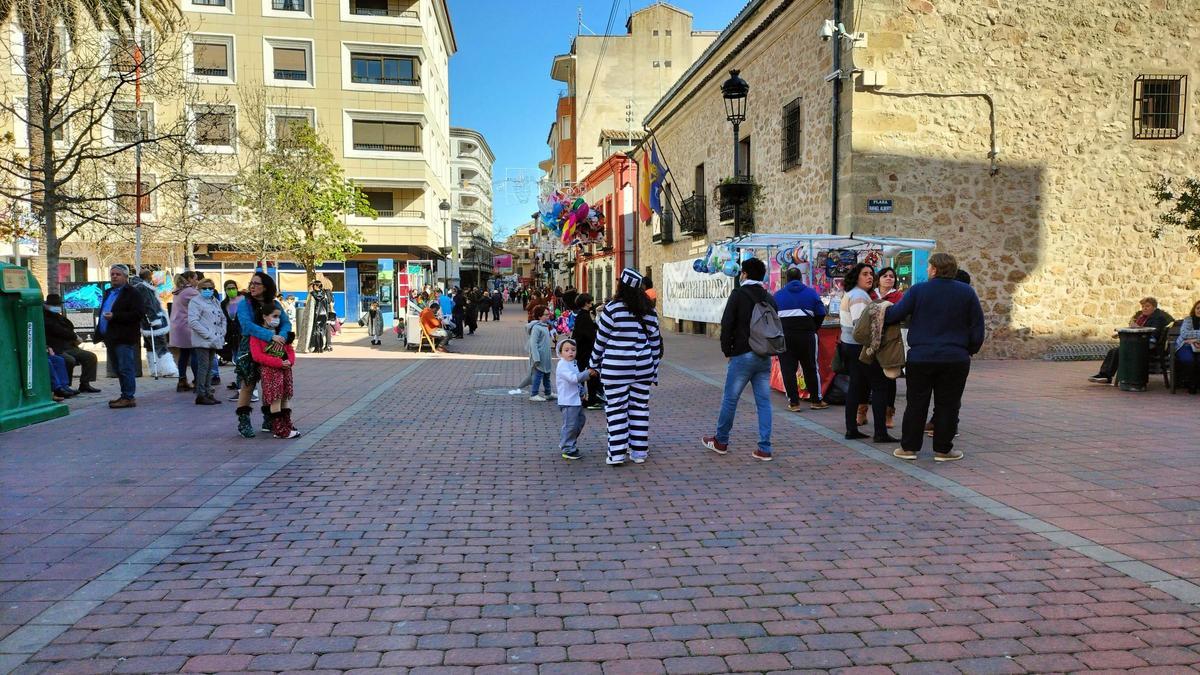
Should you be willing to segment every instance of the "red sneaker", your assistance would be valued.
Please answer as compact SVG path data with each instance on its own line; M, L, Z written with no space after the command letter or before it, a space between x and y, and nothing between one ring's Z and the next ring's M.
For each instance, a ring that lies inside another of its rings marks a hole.
M710 436L706 437L702 437L702 443L705 448L721 455L727 454L728 450L728 444L720 443L715 436Z
M759 449L753 450L752 456L756 459L766 462L772 461L773 455L772 454L764 453Z

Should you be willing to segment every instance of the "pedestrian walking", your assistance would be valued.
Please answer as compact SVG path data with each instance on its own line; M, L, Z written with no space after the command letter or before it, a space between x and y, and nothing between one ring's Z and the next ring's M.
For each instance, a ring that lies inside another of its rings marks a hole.
M659 367L663 354L663 345L656 312L642 290L642 276L629 267L621 272L614 299L605 305L599 316L590 366L598 372L606 397L605 409L608 431L608 450L606 464L619 467L629 460L640 465L648 458L649 411L650 387L657 384Z
M550 325L553 316L549 308L543 305L539 305L531 308L532 312L537 318L527 324L526 330L528 337L527 343L532 377L530 401L541 402L557 398L551 391L550 376L552 363L551 354L552 339ZM538 395L539 384L544 388L544 395Z
M367 311L362 314L358 322L359 326L365 326L372 345L376 346L381 345L381 340L383 332L383 321L378 302L371 302Z
M469 333L473 335L478 330L478 313L482 295L478 288L473 288L467 294L467 305L465 309L466 322Z
M840 303L841 336L839 346L839 354L844 367L850 372L845 404L845 438L849 440L869 438L859 430L859 426L865 424L868 404L873 415L873 442L892 442L896 441L887 433L886 414L888 395L887 378L877 361L867 364L860 360L863 347L854 337L854 327L872 300L870 294L875 285L874 269L866 263L857 263L844 278L843 287L846 291Z
M786 349L786 340L774 299L765 287L766 266L760 259L752 257L742 262L739 283L727 300L721 323L721 349L729 360L722 401L715 435L701 438L704 447L718 454L726 454L740 396L747 385L751 385L755 400L759 435L758 445L751 455L762 461L773 460L771 391L770 386L771 361L768 346L759 343L778 337L780 350Z
M452 299L453 303L451 311L452 322L453 322L454 338L462 339L464 336L466 305L466 297L460 288L455 288Z
M818 293L804 283L802 271L794 266L787 271L785 285L773 295L785 335L787 351L779 355L779 364L790 411L799 411L801 406L796 375L798 366L802 373L809 396L809 409L817 410L827 408L829 404L823 401L817 355L818 349L817 331L828 312Z
M81 393L99 393L100 389L93 386L97 376L98 359L94 353L83 349L74 325L63 313L63 300L59 294L47 294L43 307L43 316L47 346L63 359L67 372L68 387L75 367L80 366L79 382L76 390Z
M479 303L477 304L478 320L489 321L491 313L491 300L490 295L485 292L480 294Z
M955 280L958 268L955 258L948 253L934 253L929 260L929 280L912 286L899 302L886 310L885 321L888 325L909 320L909 348L906 367L906 409L903 416L901 445L891 454L900 459L915 460L922 447L931 394L935 405L933 445L935 461L953 461L963 458L963 452L953 449L953 440L957 430L961 400L970 369L971 358L982 346L985 336L983 312L976 293L968 284Z
M241 340L241 330L237 318L237 309L243 297L239 292L236 280L226 280L224 287L224 296L221 302L221 307L226 317L226 330L225 343L222 354L228 364L236 364ZM230 400L236 400L238 395L236 392L242 387L235 365L233 369L234 376L226 388L234 392Z
M578 296L576 300L575 323L572 334L577 346L577 359L580 364L590 364L597 332L593 311L594 301L591 295L584 293ZM603 408L600 395L601 387L599 377L594 377L587 380L587 395L583 404L587 409L596 410Z
M261 371L250 352L249 340L252 336L264 342L273 341L280 345L285 343L292 330L292 325L283 310L282 304L276 299L277 289L274 280L266 272L256 271L248 283L246 294L237 306L237 318L241 331L238 358L235 367L242 385L238 398L237 416L239 433L246 438L253 438L255 434L250 417L250 405L255 389L261 378ZM266 327L265 318L277 309L281 312L281 324L275 327ZM263 431L273 431L269 405L263 405Z
M255 336L250 337L249 346L253 360L259 366L262 385L262 395L273 436L280 439L291 439L301 436L292 424L290 402L294 395L293 372L295 357L293 347L287 341L277 342L273 338L278 337L282 322L282 307L275 307L263 319L263 327L276 333L268 341Z
M560 442L561 457L568 460L576 460L581 458L577 441L586 421L581 395L585 389L584 382L594 378L596 371L589 369L580 370L578 366L576 342L568 338L560 341L557 347L559 362L556 368L556 388L558 392L558 403L563 420Z
M494 320L499 321L503 308L504 303L503 298L498 291L493 291L490 297L490 301L492 316Z
M217 353L224 347L227 325L226 318L217 299L214 282L210 279L202 279L197 286L198 296L192 299L188 307L188 325L191 331L190 342L194 351L198 369L195 384L195 404L200 405L216 405L221 402L214 397L212 379L213 373L212 366Z
M192 357L191 330L188 324L188 315L190 301L199 295L195 285L197 278L196 272L188 270L176 276L170 312L170 327L169 342L175 353L179 378L176 389L177 393L193 391L194 387L188 382L186 370L190 367L195 381L197 373L197 364Z
M121 392L120 396L107 404L112 409L136 407L136 384L137 348L140 337L140 326L142 318L142 306L139 295L128 286L129 272L127 266L118 264L110 268L110 286L102 295L100 315L95 336L95 342L103 342L111 348L116 361L116 366Z

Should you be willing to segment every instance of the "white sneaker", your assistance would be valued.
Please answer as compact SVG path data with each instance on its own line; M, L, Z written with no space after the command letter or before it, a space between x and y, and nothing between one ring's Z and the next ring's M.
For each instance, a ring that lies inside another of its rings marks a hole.
M256 403L260 401L260 397L258 393L254 392L252 395L251 401L252 403Z
M547 395L547 399L550 400L556 400L557 398L556 394L551 393Z
M534 395L529 398L530 401L537 402L545 402L549 399L539 395Z
M239 399L240 393L238 392L234 392L233 394L229 396L227 400L231 401L235 401Z

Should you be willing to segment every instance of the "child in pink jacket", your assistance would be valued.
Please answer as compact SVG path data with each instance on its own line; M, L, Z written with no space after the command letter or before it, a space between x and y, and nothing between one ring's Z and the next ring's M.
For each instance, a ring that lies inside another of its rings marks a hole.
M293 366L295 362L295 354L291 345L267 341L251 336L249 342L252 360L260 366L262 394L263 403L269 406L269 414L272 432L275 438L288 439L301 436L292 423L291 410L288 406L293 395ZM276 307L272 312L264 317L264 327L278 332L281 320L280 308Z

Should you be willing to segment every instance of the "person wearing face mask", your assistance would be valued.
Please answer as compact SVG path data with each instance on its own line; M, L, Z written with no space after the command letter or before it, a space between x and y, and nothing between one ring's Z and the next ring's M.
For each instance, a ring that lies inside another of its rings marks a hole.
M196 394L195 403L199 405L215 405L221 402L213 396L212 383L213 370L212 366L216 353L224 346L227 323L226 317L220 306L213 281L209 279L199 281L198 296L190 301L188 308L188 325L191 331L190 342L195 353L198 369L195 387Z
M550 324L553 320L553 312L543 304L533 308L536 318L527 325L529 358L532 375L532 383L530 401L542 402L556 398L551 391L551 366L552 360L551 353L552 341ZM539 383L544 389L544 395L538 395Z
M237 318L241 332L236 369L241 386L238 397L237 417L239 434L245 438L253 438L255 434L250 415L254 391L261 378L261 370L250 354L250 338L256 338L264 342L271 341L281 345L294 338L292 325L283 310L282 304L276 299L277 288L273 278L264 271L256 271L249 280L245 296L238 303ZM273 431L273 417L268 406L263 406L263 431ZM267 316L282 316L278 325L267 326Z
M293 367L295 363L295 355L292 345L254 337L249 339L249 347L253 360L260 368L264 402L267 407L266 413L274 438L291 439L301 436L292 423L291 416L290 401L293 396ZM281 308L277 307L263 317L264 326L269 330L278 331L281 325Z
M197 373L197 364L192 358L191 330L188 325L189 305L192 299L199 295L195 287L197 277L196 272L188 270L176 276L170 312L170 345L176 352L176 359L179 376L176 392L190 392L194 387L188 383L186 371L190 364L193 370L193 381Z
M68 384L76 366L81 367L77 391L81 393L99 393L101 390L92 385L97 376L97 358L95 354L81 348L81 342L76 333L74 325L63 313L63 300L59 294L48 294L44 302L44 321L47 346L57 355L63 358L68 372Z

